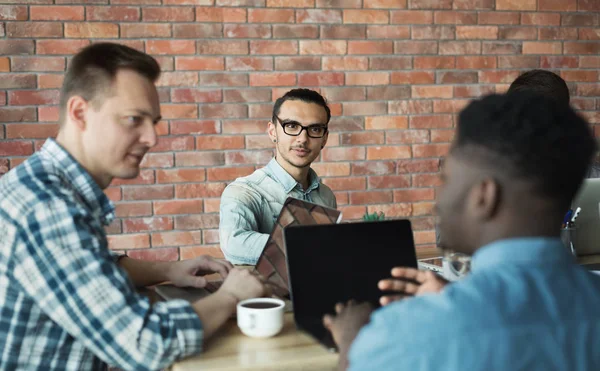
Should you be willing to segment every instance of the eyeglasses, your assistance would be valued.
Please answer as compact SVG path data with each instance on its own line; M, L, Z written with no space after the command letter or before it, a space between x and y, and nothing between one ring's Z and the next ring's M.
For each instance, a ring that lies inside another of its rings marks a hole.
M283 121L277 116L275 116L276 120L279 122L282 127L285 134L292 136L296 136L300 135L303 130L307 130L306 131L309 137L314 138L321 138L327 133L328 129L326 125L320 125L318 124L314 125L304 126L297 122L292 120L287 120Z

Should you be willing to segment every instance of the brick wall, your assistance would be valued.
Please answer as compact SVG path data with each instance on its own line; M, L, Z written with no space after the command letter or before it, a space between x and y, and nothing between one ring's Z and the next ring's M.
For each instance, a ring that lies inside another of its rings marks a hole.
M569 82L576 106L595 124L600 124L600 56L600 0L0 0L0 174L15 166L40 147L46 137L56 134L58 91L69 56L92 41L109 40L124 43L156 56L164 71L159 83L164 121L159 124L160 143L144 161L139 179L114 182L106 192L116 203L119 218L109 229L112 247L142 258L167 259L187 258L204 253L218 255L218 198L227 183L263 165L272 157L272 145L264 133L274 99L296 85L318 89L330 100L333 116L329 143L314 167L335 193L346 218L359 219L365 212L384 211L388 217L411 217L419 246L434 244L432 209L441 155L445 154L453 134L456 112L472 98L491 92L502 92L522 70L540 67L557 71Z

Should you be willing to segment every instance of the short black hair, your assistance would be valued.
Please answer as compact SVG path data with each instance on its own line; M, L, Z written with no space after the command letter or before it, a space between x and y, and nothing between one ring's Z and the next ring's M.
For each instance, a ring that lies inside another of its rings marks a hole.
M132 70L154 82L160 77L160 67L157 61L149 55L124 45L106 42L101 42L90 45L80 50L72 59L66 72L61 91L60 100L60 122L63 123L68 100L76 94L93 103L98 103L97 99L107 93L118 71L122 69Z
M326 112L327 116L327 120L326 124L328 124L331 117L331 113L326 100L323 96L316 91L304 88L298 88L286 92L283 96L278 98L275 102L273 110L272 121L275 124L280 111L281 106L285 101L290 100L299 100L308 103L314 103L324 108Z
M567 207L583 182L597 145L589 124L568 105L557 104L549 97L532 92L518 91L511 94L499 95L493 94L472 102L460 114L453 150L472 148L481 149L491 157L490 166L495 166L510 179L520 179L530 182L540 194L551 198L560 203L560 207Z
M569 104L570 100L570 94L569 89L565 81L560 76L553 72L539 69L535 69L526 72L517 77L510 86L508 90L508 93L519 91L532 91L551 98L560 103Z

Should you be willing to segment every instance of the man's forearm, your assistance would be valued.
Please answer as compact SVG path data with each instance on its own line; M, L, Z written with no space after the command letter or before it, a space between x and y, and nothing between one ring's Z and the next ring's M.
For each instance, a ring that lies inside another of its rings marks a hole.
M128 257L119 258L118 264L128 273L128 275L133 282L135 287L143 287L155 285L164 282L168 280L168 269L170 268L171 262L153 262L134 259Z
M204 338L206 340L230 318L236 309L237 299L231 295L220 290L215 293L194 303L193 307L202 322Z

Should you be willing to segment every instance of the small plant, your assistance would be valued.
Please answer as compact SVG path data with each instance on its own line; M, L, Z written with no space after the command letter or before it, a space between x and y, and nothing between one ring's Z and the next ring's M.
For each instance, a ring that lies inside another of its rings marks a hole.
M373 214L369 214L368 212L363 215L363 220L366 221L377 221L384 220L385 218L385 214L382 212L378 212L380 213L374 212Z

